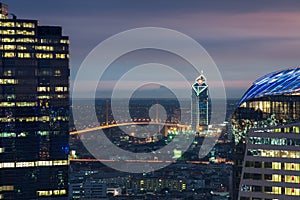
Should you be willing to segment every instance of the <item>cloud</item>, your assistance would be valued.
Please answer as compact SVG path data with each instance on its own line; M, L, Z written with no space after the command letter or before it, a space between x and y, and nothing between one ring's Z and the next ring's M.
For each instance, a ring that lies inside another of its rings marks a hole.
M61 25L65 35L70 35L71 43L71 79L74 79L76 72L86 55L100 42L112 35L131 28L147 26L156 26L174 29L182 32L194 38L204 46L218 65L222 74L229 92L237 94L236 90L241 91L241 87L247 87L245 83L250 83L266 73L287 67L300 65L299 55L300 49L300 0L268 0L236 1L230 0L226 1L172 0L157 1L149 0L142 1L138 0L92 0L86 1L78 0L50 1L30 0L26 1L14 0L2 0L9 5L9 10L20 18L39 19L41 25Z

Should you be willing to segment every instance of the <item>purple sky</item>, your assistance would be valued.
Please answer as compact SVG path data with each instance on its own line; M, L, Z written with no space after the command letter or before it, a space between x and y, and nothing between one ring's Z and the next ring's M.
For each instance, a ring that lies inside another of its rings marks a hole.
M254 80L267 73L286 68L300 65L300 0L273 0L231 1L167 0L92 0L85 1L71 0L53 0L49 1L31 0L1 0L9 6L9 11L15 14L20 18L39 19L41 25L59 25L63 27L64 34L70 36L71 42L71 81L75 76L76 72L84 58L97 44L108 37L131 28L150 26L155 26L173 29L188 35L202 44L214 60L221 71L226 87L228 97L241 97L245 91Z

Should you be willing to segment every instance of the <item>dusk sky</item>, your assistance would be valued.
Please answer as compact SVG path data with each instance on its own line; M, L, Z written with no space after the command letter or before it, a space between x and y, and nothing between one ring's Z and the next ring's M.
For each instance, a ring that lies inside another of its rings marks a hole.
M197 40L207 51L216 63L220 70L224 80L228 97L241 97L251 83L264 74L274 71L300 65L300 0L279 0L225 1L176 0L90 0L86 1L72 0L53 0L49 1L31 0L2 0L2 2L8 4L10 12L16 14L19 18L38 19L41 25L58 25L63 27L63 33L70 36L71 46L71 81L74 79L76 72L84 58L98 43L115 34L133 28L153 26L173 29L181 32Z

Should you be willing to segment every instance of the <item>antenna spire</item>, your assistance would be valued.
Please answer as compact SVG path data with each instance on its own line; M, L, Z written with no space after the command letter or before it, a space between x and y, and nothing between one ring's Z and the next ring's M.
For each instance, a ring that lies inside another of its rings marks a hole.
M12 16L12 19L16 20L17 18L17 16L15 14L11 13L8 14Z

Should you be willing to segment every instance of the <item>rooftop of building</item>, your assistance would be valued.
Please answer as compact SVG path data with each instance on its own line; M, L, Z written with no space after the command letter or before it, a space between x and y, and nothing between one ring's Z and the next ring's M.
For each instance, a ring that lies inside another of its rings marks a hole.
M240 101L239 104L240 105L243 103L252 99L268 96L277 95L292 95L299 94L300 96L300 67L293 67L295 68L291 68L274 72L268 74L260 78L253 82L252 86L249 88Z

